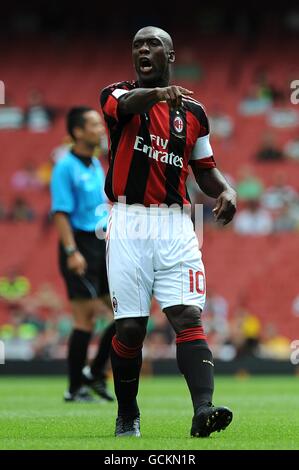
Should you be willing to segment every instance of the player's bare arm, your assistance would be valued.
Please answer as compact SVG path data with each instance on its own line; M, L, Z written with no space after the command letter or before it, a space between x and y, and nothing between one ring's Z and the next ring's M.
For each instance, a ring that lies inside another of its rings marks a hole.
M180 86L172 85L167 87L145 88L141 88L128 92L121 97L119 101L119 110L120 114L141 114L149 111L149 109L157 103L165 101L171 109L178 109L181 105L183 96L191 96L193 92Z
M217 199L215 207L213 210L216 220L222 220L224 225L228 224L233 218L235 214L237 201L236 198L236 192L228 183L222 174L217 168L205 169L198 169L194 168L194 174L197 182L201 190L207 195L213 198Z

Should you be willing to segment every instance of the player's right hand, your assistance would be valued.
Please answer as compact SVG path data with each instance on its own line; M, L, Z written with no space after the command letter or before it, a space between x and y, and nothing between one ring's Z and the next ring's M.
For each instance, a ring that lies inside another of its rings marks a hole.
M77 251L70 255L67 259L67 266L69 270L78 275L81 276L85 274L87 267L87 263L85 259L79 251Z
M191 91L180 86L172 85L170 86L161 88L157 88L158 98L159 101L166 101L170 109L174 110L179 108L181 105L183 96L189 96L193 94L193 91Z

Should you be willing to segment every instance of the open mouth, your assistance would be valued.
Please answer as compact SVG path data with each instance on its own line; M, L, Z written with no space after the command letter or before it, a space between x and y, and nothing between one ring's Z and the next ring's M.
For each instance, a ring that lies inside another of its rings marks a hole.
M144 73L150 73L152 70L152 66L151 61L147 58L141 58L139 62L139 67L141 72Z

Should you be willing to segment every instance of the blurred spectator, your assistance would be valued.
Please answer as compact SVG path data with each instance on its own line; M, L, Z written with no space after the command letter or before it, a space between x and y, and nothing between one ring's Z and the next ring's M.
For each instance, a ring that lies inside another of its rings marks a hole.
M144 345L144 357L151 359L161 359L174 358L176 349L175 344L170 344L166 342L164 334L160 331L154 331L146 339Z
M33 360L35 357L34 351L32 345L32 341L26 339L20 336L17 329L15 329L13 325L9 324L5 324L0 327L0 337L5 343L5 354L6 360Z
M285 102L285 98L280 98L282 99L277 100L277 105L268 111L267 118L268 125L275 128L291 128L299 125L299 112L293 107L295 106L290 107L289 103Z
M72 317L70 314L66 313L61 315L58 318L57 324L57 328L60 340L61 341L65 341L67 342L72 331L73 327L73 322ZM97 343L96 347L97 349L98 345Z
M273 161L282 160L284 156L283 155L282 151L276 145L274 137L272 133L266 133L263 138L261 146L256 155L256 159L259 161Z
M227 339L229 334L228 311L228 303L226 299L222 296L214 292L213 289L209 288L208 294L206 302L203 313L203 320L204 330L209 336L213 335L213 339L212 342L218 345L223 344Z
M22 190L37 189L41 188L42 184L41 180L38 176L35 166L32 162L27 162L24 167L24 168L17 171L13 174L11 181L12 187L17 190Z
M151 315L147 330L147 334L145 342L145 348L144 352L146 357L151 359L175 357L175 347L174 340L175 334L166 317L158 308L156 311L156 313ZM153 303L154 312L155 310L155 300Z
M240 356L246 355L255 356L259 354L259 350L261 329L261 324L257 316L249 312L246 307L242 306L238 306L237 312L234 318L231 326L232 338L233 343L237 349L237 355Z
M42 333L43 327L43 322L31 311L26 311L22 308L20 303L11 303L10 314L10 322L0 326L0 337L5 340L5 350L7 359L16 359L27 360L34 359L35 355L34 348L34 343Z
M26 201L26 200L19 196L15 199L11 208L8 215L9 220L16 222L25 221L30 222L34 220L35 218L35 213L34 211Z
M50 159L54 165L55 164L61 159L61 158L65 156L66 153L70 148L72 144L72 143L71 139L69 135L66 135L63 140L61 144L53 149L50 155Z
M298 198L289 204L288 205L288 209L290 218L295 221L297 231L299 228L299 200Z
M221 295L214 292L213 288L210 286L205 305L204 311L212 313L213 315L219 318L227 318L228 312L228 303L226 299Z
M31 296L27 296L23 299L22 304L23 309L32 311L39 312L39 316L52 318L62 314L64 310L63 300L57 293L55 287L51 284L47 282L43 282L38 288Z
M283 360L289 359L290 355L290 339L278 333L277 329L275 325L271 323L266 325L262 346L261 344L261 352L262 356L272 358L272 359Z
M275 103L278 99L279 100L283 99L283 92L271 83L268 76L267 72L263 67L259 67L255 72L254 80L254 84L256 88L258 98L259 97L271 101L271 103Z
M263 185L260 179L253 175L252 171L250 167L245 167L241 169L241 177L236 187L237 192L239 200L245 201L258 199L261 197L263 190Z
M274 220L273 231L276 232L290 231L295 230L298 226L298 220L294 217L293 213L288 204L285 204L280 210L275 219Z
M271 111L273 103L283 99L283 95L282 91L270 83L267 73L264 68L260 68L255 71L255 75L253 79L253 82L247 94L241 102L239 106L239 111L242 115L249 116L259 115Z
M266 235L271 233L273 228L273 221L271 216L268 211L260 207L260 204L258 200L252 200L247 202L247 208L244 209L238 212L237 213L234 219L234 229L238 234L245 235Z
M239 113L244 116L256 116L264 113L271 107L272 103L271 97L267 96L260 95L260 91L258 86L253 85L249 91L246 95L241 101L239 105Z
M19 276L15 279L10 281L10 287L5 289L10 294L5 296L9 301L9 321L0 326L0 338L5 339L6 351L6 357L12 359L20 359L27 360L37 358L60 358L65 357L65 345L68 338L71 327L71 323L70 316L64 312L62 300L56 292L52 285L47 283L42 284L34 294L28 296L30 287L29 281L25 282L23 277ZM62 345L64 346L63 352L58 347Z
M44 330L45 325L45 321L40 317L39 312L34 306L30 304L25 302L27 296L23 296L18 302L12 302L10 310L10 318L17 330L20 337L22 332L24 335L28 335L26 339L31 339L37 336L39 332Z
M32 90L29 95L28 106L25 115L25 123L28 129L34 132L45 132L49 130L52 124L54 117L54 110L48 106L44 103L42 94L37 90Z
M277 173L274 178L273 185L265 190L262 196L261 201L263 207L273 211L284 208L286 204L289 204L296 200L298 195L294 188L287 184L287 178L286 173Z
M279 173L275 175L273 186L269 187L263 194L261 200L263 207L271 212L274 223L273 229L275 232L295 230L299 225L299 205L298 194L293 187L287 184L286 175L285 173Z
M24 116L23 111L20 107L13 105L13 104L9 97L6 96L6 101L5 105L0 105L0 129L18 129L23 126Z
M19 300L27 295L30 291L31 287L30 282L28 278L18 273L17 268L12 268L9 273L5 276L0 277L0 298L9 301L14 301Z
M209 118L211 130L213 137L217 137L220 139L228 139L232 135L234 128L234 123L231 117L225 113L221 112L221 110L218 106L214 106L213 110L209 113Z
M149 337L154 331L163 334L166 343L168 344L172 343L173 340L175 336L174 332L170 324L165 315L161 312L160 307L159 309L156 313L151 316L151 321L148 326L148 333Z
M255 71L255 75L253 81L255 88L257 97L260 98L268 100L272 102L273 101L273 97L272 88L269 82L268 83L268 78L266 73L263 69L259 69Z
M53 149L48 160L44 162L36 168L36 176L39 183L43 188L48 188L51 180L51 176L53 167L61 158L65 156L65 154L69 149L71 145L71 138L67 135L63 140L61 144Z
M51 359L56 358L56 350L59 343L59 333L56 322L48 321L45 325L44 329L39 333L35 340L32 344L32 348L34 352L34 357L42 359Z
M51 160L48 160L41 164L36 170L36 172L37 178L40 184L40 187L44 188L48 188L51 180L51 176L53 167L53 164Z
M294 139L287 142L284 148L284 152L285 156L293 160L295 160L299 161L299 136L298 136L294 138Z

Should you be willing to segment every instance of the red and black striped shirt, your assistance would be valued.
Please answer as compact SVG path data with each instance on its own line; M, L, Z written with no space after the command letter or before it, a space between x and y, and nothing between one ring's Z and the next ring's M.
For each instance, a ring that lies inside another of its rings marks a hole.
M106 179L105 190L108 197L111 201L117 201L120 196L125 196L128 204L138 203L147 206L154 204L162 204L170 205L175 203L181 205L191 203L186 188L186 179L188 175L188 165L204 168L211 168L216 167L209 141L209 123L205 112L201 104L192 98L183 98L183 104L178 111L171 111L166 102L160 102L154 105L147 113L132 115L120 115L118 107L118 99L125 93L138 87L138 82L121 82L109 86L101 92L101 104L109 135L109 168Z

